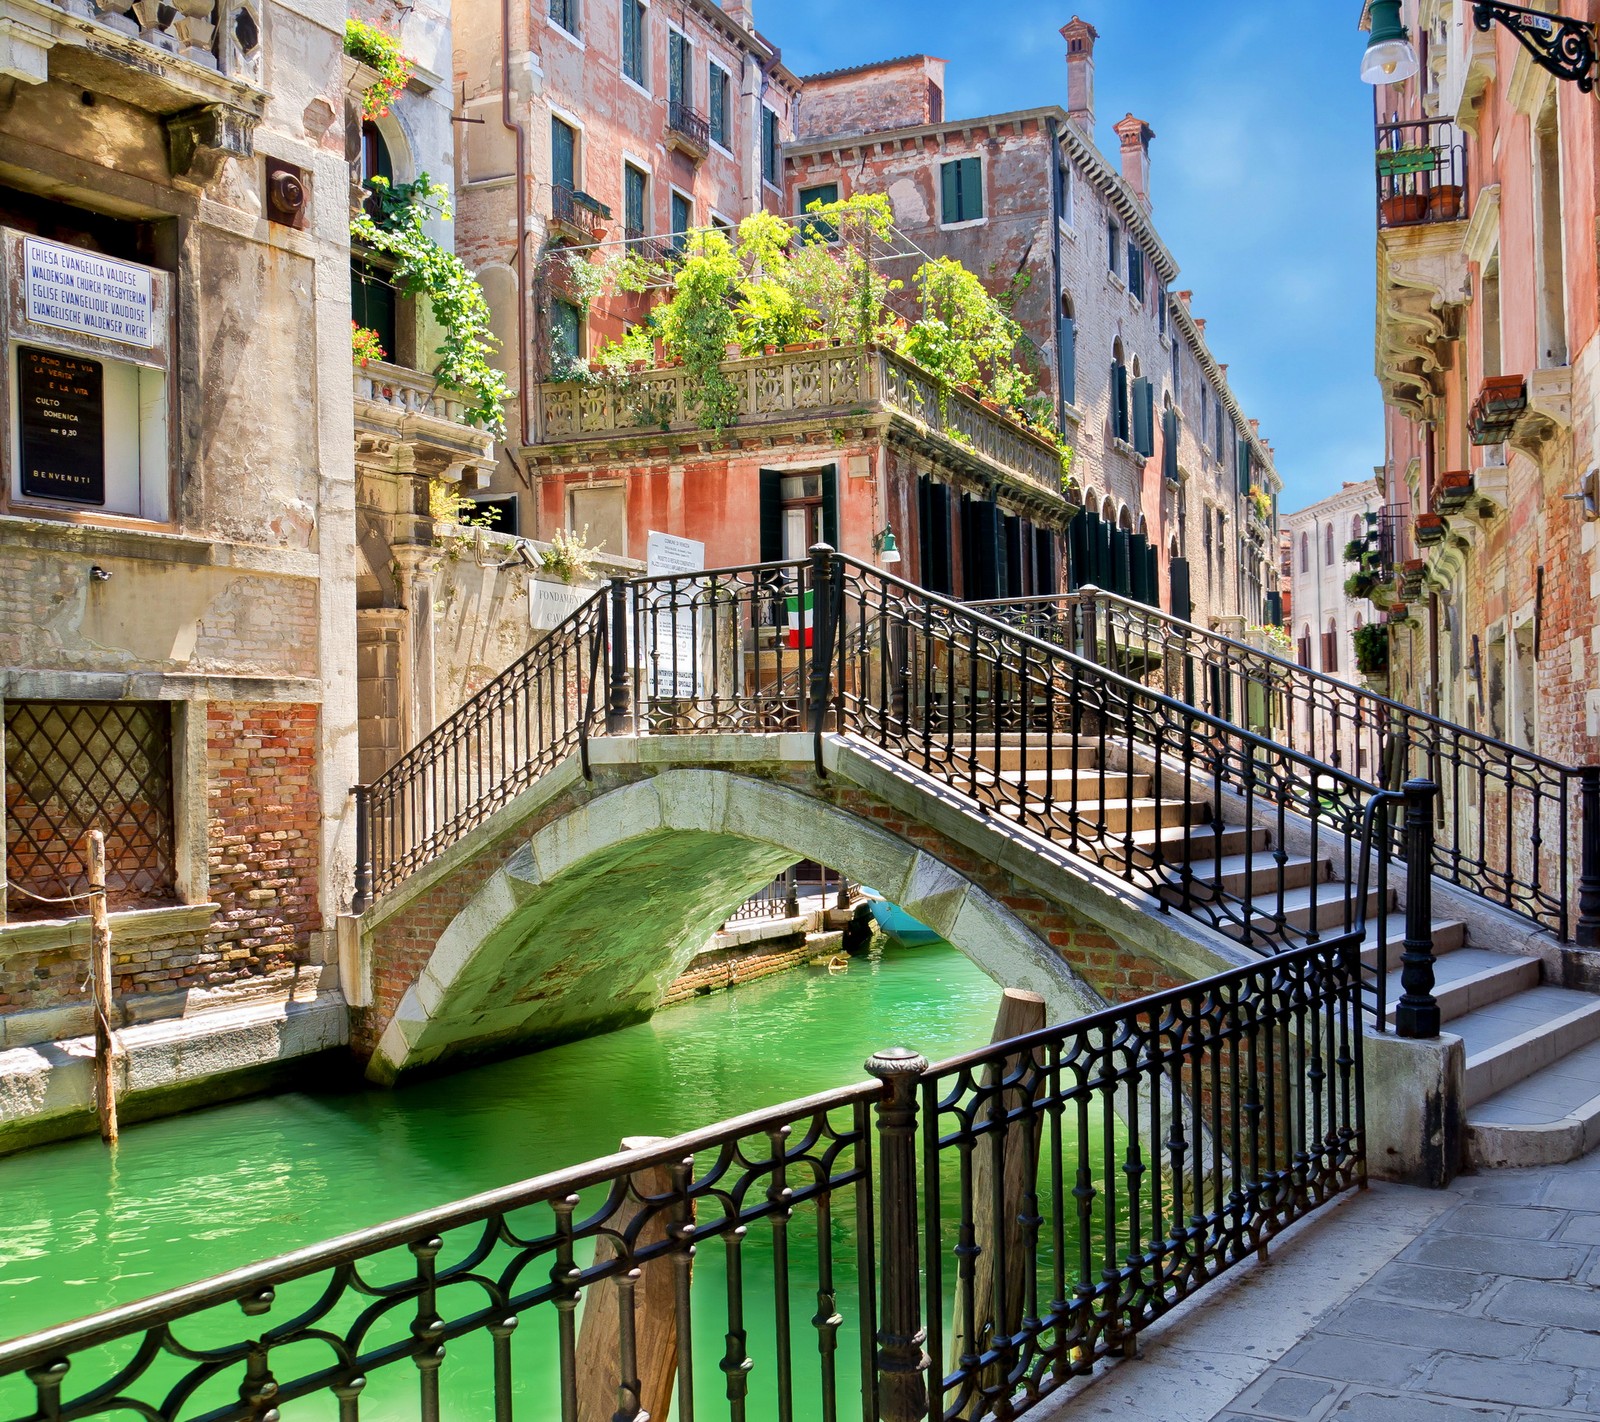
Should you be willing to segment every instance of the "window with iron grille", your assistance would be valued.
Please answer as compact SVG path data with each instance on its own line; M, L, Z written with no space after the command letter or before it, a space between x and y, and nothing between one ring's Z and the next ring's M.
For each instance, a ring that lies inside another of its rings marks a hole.
M19 701L6 703L4 719L7 913L27 917L72 917L73 908L40 903L29 895L58 898L83 892L87 885L84 840L90 829L102 829L106 842L108 907L113 910L155 906L175 900L174 844L170 707L164 703L90 703Z

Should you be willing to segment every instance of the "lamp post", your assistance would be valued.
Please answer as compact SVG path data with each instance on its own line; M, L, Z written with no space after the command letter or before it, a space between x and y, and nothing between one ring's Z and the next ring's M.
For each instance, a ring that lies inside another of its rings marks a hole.
M901 555L898 549L896 538L891 526L886 525L884 529L873 537L873 545L883 565L888 566L901 562Z
M1588 21L1545 12L1503 0L1472 0L1472 23L1479 32L1487 32L1497 23L1507 28L1540 67L1560 79L1575 81L1582 92L1593 92L1597 49L1596 26ZM1398 83L1418 73L1419 59L1401 17L1402 0L1372 0L1370 11L1370 39L1361 64L1361 79L1375 85Z

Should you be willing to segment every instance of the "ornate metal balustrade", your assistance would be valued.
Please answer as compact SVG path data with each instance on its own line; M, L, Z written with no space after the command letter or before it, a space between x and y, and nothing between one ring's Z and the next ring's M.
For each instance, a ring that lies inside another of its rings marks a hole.
M1408 122L1379 123L1375 127L1375 162L1380 229L1461 221L1467 217L1466 143L1463 135L1453 122L1443 118Z
M489 1418L795 1417L886 1419L1011 1417L1132 1342L1150 1323L1336 1195L1366 1181L1357 933L931 1066L911 1051L892 1048L866 1062L874 1080L748 1115L360 1232L0 1346L0 1418L39 1422L129 1416L185 1422L289 1416Z
M1600 946L1600 768L1564 765L1215 632L1112 594L1086 588L1075 594L980 605L987 612L1110 668L1140 676L1147 684L1233 724L1261 733L1328 770L1341 769L1370 791L1399 788L1408 778L1423 777L1440 787L1433 865L1436 875L1582 945ZM1571 892L1575 883L1589 885L1587 905Z
M921 431L940 440L952 459L963 462L980 461L1059 497L1061 485L1060 455L1050 441L960 392L946 392L942 399L937 381L914 364L882 348L838 346L730 361L721 368L736 390L735 426L828 417L876 404L908 420ZM642 372L620 386L546 383L535 388L535 410L542 441L556 443L616 438L651 431L689 431L697 428L690 399L689 378L682 369L669 367Z

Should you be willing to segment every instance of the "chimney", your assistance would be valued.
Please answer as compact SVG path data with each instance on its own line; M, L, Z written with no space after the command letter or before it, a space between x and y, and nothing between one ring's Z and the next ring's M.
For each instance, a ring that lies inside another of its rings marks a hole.
M1094 134L1094 70L1093 51L1098 35L1093 26L1075 15L1060 31L1067 47L1066 60L1068 75L1068 116L1092 142Z
M1178 297L1183 303L1186 308L1191 307L1193 294L1192 290L1184 290L1177 293Z
M721 7L726 15L735 23L747 31L754 31L753 10L752 0L722 0Z
M1149 188L1150 169L1149 144L1155 133L1148 124L1130 114L1114 126L1121 143L1121 170L1124 181L1136 194L1147 207L1150 203Z
M1206 318L1194 317L1193 323L1203 338L1204 336L1207 323Z

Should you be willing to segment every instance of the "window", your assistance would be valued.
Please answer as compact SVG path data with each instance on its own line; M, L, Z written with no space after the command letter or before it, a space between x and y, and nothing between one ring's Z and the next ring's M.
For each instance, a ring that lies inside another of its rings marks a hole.
M1502 326L1499 261L1497 252L1484 267L1482 279L1482 297L1480 304L1482 367L1484 377L1502 374L1501 334Z
M1113 438L1128 442L1130 438L1131 426L1130 398L1127 369L1124 363L1124 353L1121 341L1117 340L1114 344L1113 358L1111 368L1111 430Z
M1326 630L1323 634L1322 661L1322 671L1335 674L1338 670L1338 634L1336 620L1329 619Z
M1175 485L1179 483L1179 463L1178 458L1179 436L1179 423L1178 414L1169 394L1164 403L1162 425L1162 437L1163 443L1162 460L1163 478L1167 483Z
M1297 658L1299 665L1308 669L1312 669L1312 645L1311 630L1309 624L1305 624L1298 639Z
M1363 541L1365 533L1363 516L1359 514L1354 514L1351 519L1351 526L1350 531L1351 541Z
M951 528L950 488L923 474L917 479L918 524L918 571L920 584L931 592L948 595L954 593L953 572L953 550Z
M474 500L473 524L488 530L515 536L519 532L518 495Z
M1538 366L1553 369L1567 364L1568 352L1564 271L1560 140L1556 86L1552 86L1534 129L1534 237L1538 295L1537 302Z
M982 163L978 157L971 157L946 161L941 164L941 224L946 225L980 220L984 216Z
M805 557L810 547L821 541L838 548L837 468L831 465L818 470L799 474L765 468L760 471L760 550L763 563Z
M370 189L374 178L380 178L389 182L393 182L393 165L390 151L377 125L370 120L365 120L361 126L360 182L363 187ZM369 194L362 204L369 215L376 219L380 216L380 210L376 197Z
M571 125L558 118L553 117L551 122L552 166L552 185L571 191L577 189L576 166L577 132Z
M1122 239L1120 225L1114 219L1108 221L1108 270L1115 274L1120 274L1120 265L1122 258Z
M578 36L578 0L549 0L548 14L551 21L571 35Z
M670 228L674 248L682 252L692 225L692 205L690 200L682 194L675 190L671 193L670 208Z
M765 182L778 187L781 165L781 148L777 115L771 108L762 107L762 174Z
M684 35L676 29L668 29L668 92L669 104L692 110L692 47Z
M1172 397L1175 402L1181 404L1182 396L1182 389L1181 372L1182 368L1181 353L1181 346L1175 341L1172 348L1171 357L1171 371ZM1164 301L1161 310L1166 310Z
M1311 556L1309 532L1302 531L1300 545L1300 571L1304 574L1309 573L1311 565Z
M1132 391L1132 442L1136 451L1140 456L1148 458L1154 454L1154 390L1151 380L1138 372L1138 364L1136 360Z
M1325 565L1332 566L1334 562L1334 550L1335 534L1333 525L1330 521L1324 528L1324 555Z
M165 702L81 702L9 701L4 710L7 912L21 917L60 916L60 907L41 905L15 889L53 898L82 892L86 886L81 848L91 828L105 832L108 907L115 910L154 906L176 900L170 708Z
M811 212L814 205L828 206L839 202L839 189L837 181L805 188L799 191L797 205L799 214L803 215ZM801 229L804 238L832 242L838 239L837 229L832 222L814 220L803 225Z
M646 75L645 21L646 7L642 0L622 0L622 71L626 77L642 87L647 87Z
M617 483L573 486L567 490L567 531L577 533L587 530L583 537L591 546L604 548L609 555L628 556L627 493L624 485Z
M1214 396L1215 423L1214 428L1214 456L1219 462L1224 458L1225 436L1224 422L1220 394Z
M1058 332L1058 363L1061 398L1068 403L1076 403L1076 333L1075 310L1070 295L1063 293Z
M1157 317L1158 333L1162 339L1166 339L1168 335L1168 318L1167 301L1164 286L1158 282L1153 285L1153 294ZM1173 363L1176 365L1176 356Z
M557 361L574 361L582 356L582 322L580 310L574 303L559 298L551 302L551 351Z
M398 292L392 281L389 269L370 260L359 252L353 252L351 260L351 284L352 320L356 326L375 332L387 360L398 361Z
M708 85L709 127L711 140L726 149L731 147L729 103L730 81L728 73L714 62L708 65Z
M1134 241L1130 239L1127 245L1127 280L1130 293L1134 298L1142 302L1146 293L1144 256Z
M630 241L647 234L647 176L643 171L630 164L624 164L624 237Z

